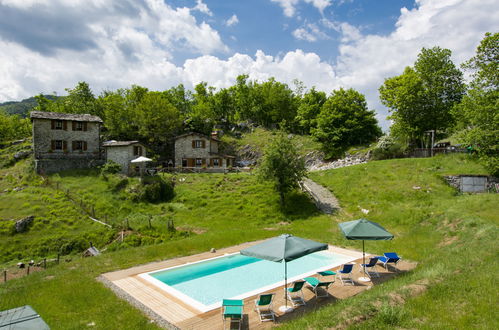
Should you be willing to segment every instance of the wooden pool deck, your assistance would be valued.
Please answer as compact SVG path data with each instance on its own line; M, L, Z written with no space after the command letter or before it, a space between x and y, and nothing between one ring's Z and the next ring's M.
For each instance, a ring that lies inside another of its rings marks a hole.
M118 271L103 274L100 279L108 285L120 296L139 308L160 325L172 328L189 329L223 329L223 321L221 315L221 308L203 313L150 283L138 276L140 274L224 255L229 253L233 253L253 245L259 242L250 242L227 248L221 249L214 253L209 252L152 263ZM394 277L397 273L390 269L386 270L380 266L376 266L381 278L374 277L372 282L359 282L358 279L361 275L359 266L362 262L362 253L355 251L329 246L329 251L351 256L356 259L353 274L355 285L342 285L339 280L329 287L329 298L316 298L311 289L304 287L303 291L306 302L306 306L297 307L293 312L284 315L279 311L279 307L285 305L283 285L265 293L276 293L273 305L276 316L276 323L281 323L314 310L320 306L353 296L375 285ZM244 315L242 329L266 329L276 325L272 322L260 322L258 315L254 310L254 301L258 296L253 296L244 299ZM406 271L414 268L416 264L400 261L396 267L401 271ZM331 269L336 271L339 267ZM366 254L366 260L370 255Z

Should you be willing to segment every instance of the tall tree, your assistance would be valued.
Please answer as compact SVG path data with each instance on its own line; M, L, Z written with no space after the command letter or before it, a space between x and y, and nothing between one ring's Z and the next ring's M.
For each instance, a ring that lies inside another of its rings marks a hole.
M148 92L136 106L136 121L138 128L138 132L141 141L146 143L158 153L163 154L169 150L164 149L178 132L179 132L182 122L178 109L172 105L162 92Z
M368 110L365 98L362 94L352 89L346 90L342 88L334 91L324 104L317 119L317 127L312 129L312 134L315 139L320 142L327 157L332 158L341 157L346 150L351 146L365 144L374 141L382 134L376 120L374 111Z
M390 109L391 115L390 117L394 122L398 134L405 134L415 143L424 136L426 130L444 131L453 125L453 118L451 114L451 110L455 104L459 103L464 93L464 87L462 73L454 64L451 59L451 50L434 47L430 49L423 48L416 61L413 68L407 67L402 75L386 79L384 83L379 89L381 102Z
M313 86L312 89L303 95L303 96L299 102L296 119L297 123L300 127L301 133L306 134L310 134L311 130L312 129L317 127L317 118L319 114L321 109L327 98L326 93L320 91L316 91Z
M461 141L466 144L474 146L479 156L485 163L489 170L495 175L499 175L499 72L498 68L499 62L499 33L492 34L488 32L477 48L476 55L463 65L464 68L471 71L473 79L470 84L466 94L463 98L462 102L455 108L454 112L458 120L458 129L461 129L459 136Z
M298 154L297 150L292 141L281 130L272 141L268 145L264 151L264 154L257 169L258 177L262 180L271 181L275 190L279 193L281 205L284 205L285 197L286 193L298 187L298 183L306 174L306 168L303 160Z

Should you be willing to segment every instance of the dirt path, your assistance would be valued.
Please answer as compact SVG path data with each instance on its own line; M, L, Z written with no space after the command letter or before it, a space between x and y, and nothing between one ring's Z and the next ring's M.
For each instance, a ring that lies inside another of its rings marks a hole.
M315 202L316 206L323 212L327 214L331 214L340 209L339 201L336 198L328 189L320 185L308 178L305 178L301 183L302 189L310 195Z

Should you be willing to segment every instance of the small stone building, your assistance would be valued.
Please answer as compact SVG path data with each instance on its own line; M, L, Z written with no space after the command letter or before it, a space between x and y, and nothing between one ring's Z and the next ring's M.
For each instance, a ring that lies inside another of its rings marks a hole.
M146 153L144 145L140 144L139 141L112 141L103 142L103 146L106 152L106 159L107 161L111 160L117 163L121 166L123 174L130 174L135 171L135 166L131 165L131 160L135 159L141 156L146 156Z
M223 169L233 166L234 161L234 157L220 154L219 151L219 145L220 141L214 133L210 136L198 133L192 132L186 134L180 135L175 138L175 167L188 168L195 168L195 167L211 169Z
M64 170L73 169L89 168L100 165L104 163L104 159L101 154L100 143L100 129L102 121L99 117L87 114L73 114L49 112L33 111L29 114L32 121L33 147L35 162L35 168L38 173L52 173Z

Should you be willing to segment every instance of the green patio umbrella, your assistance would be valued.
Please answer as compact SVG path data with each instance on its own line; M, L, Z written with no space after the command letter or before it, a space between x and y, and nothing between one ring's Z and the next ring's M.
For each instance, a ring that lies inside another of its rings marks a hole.
M391 240L394 236L383 228L382 226L375 222L370 221L366 219L359 219L357 220L341 223L340 222L339 226L345 237L350 240L362 240L363 244L363 264L366 264L365 259L365 249L364 240Z
M284 262L285 289L287 286L287 262L291 261L312 253L315 252L328 249L328 244L320 243L314 241L298 237L288 234L283 234L279 236L269 239L263 242L242 250L239 252L243 255L276 262ZM286 308L287 310L287 295L285 295L285 300Z

